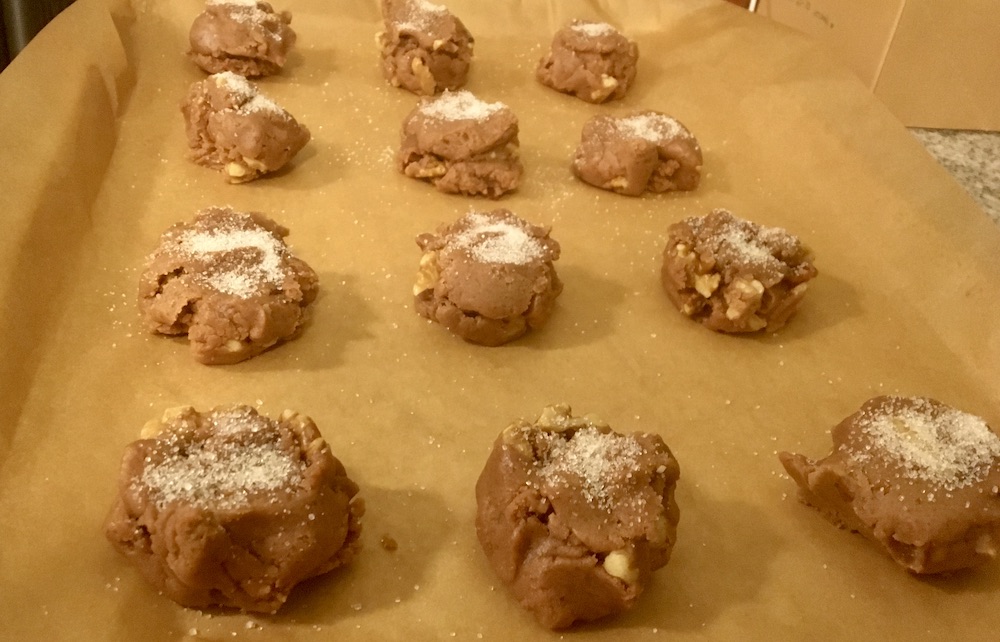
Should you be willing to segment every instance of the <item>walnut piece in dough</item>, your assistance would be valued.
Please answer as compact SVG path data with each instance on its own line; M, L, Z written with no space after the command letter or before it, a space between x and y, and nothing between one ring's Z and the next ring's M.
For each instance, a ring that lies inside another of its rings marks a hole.
M200 413L189 407L173 408L144 428L140 440L130 443L122 457L117 496L104 526L108 539L156 589L183 606L194 608L218 606L265 613L277 612L297 583L347 564L358 551L364 503L357 496L358 486L350 479L311 419L287 409L277 420L262 416L249 406L233 406Z
M414 290L416 313L444 326L453 333L472 343L495 346L509 342L546 323L563 288L553 264L560 254L559 244L549 236L549 228L531 225L505 209L488 212L470 212L450 225L440 227L435 234L428 233L418 236L417 243L423 252Z
M228 208L209 208L200 212L191 223L177 223L163 234L140 279L139 305L146 327L156 334L187 335L195 360L205 364L231 364L251 358L279 342L294 337L305 321L308 306L315 300L318 290L318 276L307 264L290 253L283 240L289 231L262 214L238 212Z
M512 110L501 102L486 103L467 91L446 92L439 97L425 100L410 112L403 123L400 149L397 155L397 164L401 172L407 176L431 182L441 192L469 195L482 195L497 198L517 188L524 169L519 159L518 121Z
M296 39L296 34L289 26L292 17L289 11L275 12L269 3L256 0L207 0L204 12L196 16L189 33L190 49L187 56L207 73L231 72L247 77L267 76L279 73L286 62L287 56Z
M581 141L576 151L572 166L574 174L586 183L629 196L638 196L647 191L658 193L676 190L694 190L699 185L703 160L699 143L686 127L672 117L656 111L647 110L619 116L598 115L587 121L582 130Z
M883 548L893 560L914 574L942 573L978 566L995 558L1000 544L1000 436L980 418L925 397L876 397L866 402L860 410L845 419L832 430L833 450L826 458L815 461L797 453L779 452L781 463L799 487L801 499L818 510L836 525L860 533Z
M638 56L638 47L636 43L628 39L610 24L604 23L575 20L555 33L549 52L540 60L536 70L536 77L542 84L592 103L600 103L624 97L635 78Z
M679 510L673 495L680 474L678 463L659 435L647 433L619 434L593 416L574 417L568 405L547 406L535 422L517 421L500 434L476 484L478 538L493 569L522 606L531 611L543 626L555 629L620 613L634 605L654 572L668 563L676 538Z
M735 217L726 210L718 209L704 217L691 217L669 227L661 274L664 291L681 312L715 331L734 333L777 330L782 327L795 312L807 289L807 282L817 275L810 250L795 236L780 228L767 227Z
M444 90L455 90L465 85L473 53L474 39L462 22L443 6L424 0L383 0L384 31L377 34L376 40L380 50L383 74L390 84L420 95L433 95Z
M268 173L281 169L304 147L311 137L309 130L294 119L290 114L264 95L243 77L230 72L222 72L192 84L181 108L185 121L190 159L198 164L222 171L227 180L232 183L248 182Z

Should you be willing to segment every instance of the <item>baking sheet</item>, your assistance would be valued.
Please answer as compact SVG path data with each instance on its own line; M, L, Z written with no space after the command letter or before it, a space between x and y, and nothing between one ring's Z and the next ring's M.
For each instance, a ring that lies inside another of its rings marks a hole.
M188 85L203 75L181 56L199 0L78 0L0 76L0 191L6 233L0 235L0 631L6 639L494 639L551 638L499 586L475 542L473 486L494 438L509 422L559 400L603 417L619 430L661 433L681 463L679 542L634 611L572 633L578 639L931 639L986 639L999 627L997 565L948 578L915 580L858 536L839 531L798 503L774 453L785 448L819 456L829 449L828 429L873 394L928 394L1000 425L1000 342L997 331L1000 234L979 209L858 81L804 38L720 1L449 2L478 40L469 89L485 99L506 101L520 118L524 187L499 203L446 195L396 173L391 162L400 123L417 99L382 82L372 39L379 23L377 2L284 1L300 38L286 71L260 87L312 129L314 139L286 173L246 185L227 185L218 174L186 162L179 103ZM102 537L102 522L114 494L119 457L145 421L176 405L207 407L234 402L252 403L271 415L291 407L313 417L367 499L363 553L351 567L301 585L278 616L183 610L148 587ZM145 335L134 302L139 268L165 227L217 203L266 212L291 229L290 246L320 273L322 291L311 323L297 340L237 366L209 367L194 364L183 341ZM414 237L469 210L499 205L552 228L564 251L556 266L567 287L546 329L496 350L468 345L414 315L409 298L419 256ZM797 233L814 248L820 272L795 320L775 336L731 337L713 334L674 311L659 288L658 267L669 223L716 207ZM643 107L672 113L697 134L705 154L705 181L695 193L631 199L578 184L567 168L583 122L594 113ZM536 84L532 69L558 26L575 16L614 21L640 43L640 70L634 90L619 104L594 107ZM400 542L393 554L378 546L384 533Z

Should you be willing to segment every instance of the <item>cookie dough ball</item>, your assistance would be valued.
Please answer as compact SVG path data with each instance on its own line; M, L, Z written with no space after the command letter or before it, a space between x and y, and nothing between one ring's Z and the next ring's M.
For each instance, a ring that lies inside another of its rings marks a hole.
M383 0L384 30L377 35L377 42L380 47L383 75L394 86L403 88L420 95L433 95L443 90L453 90L465 86L473 53L474 39L462 22L445 7L423 0Z
M277 612L297 583L347 564L359 549L363 502L355 496L359 491L310 418L287 410L275 421L246 406L236 406L200 413L189 407L171 409L143 429L140 439L127 446L121 464L117 495L104 529L109 540L156 589L183 606L195 608L218 606L265 613Z
M622 116L598 115L585 122L572 165L573 173L586 183L629 196L637 196L647 191L658 193L676 190L695 190L701 181L702 153L697 140L680 122L663 113L648 110Z
M416 241L423 253L414 289L415 307L418 314L442 325L455 334L472 343L495 346L509 342L546 323L563 288L553 264L560 254L560 245L549 236L549 228L532 225L504 209L488 212L470 212L450 225L440 227L435 234L424 233Z
M645 433L621 434L613 431L603 422L590 416L574 417L566 404L545 408L536 422L517 421L501 433L476 485L478 538L494 570L515 597L544 626L554 629L619 613L634 605L655 571L668 563L675 541L680 512L673 496L680 471L676 460L658 435Z
M306 263L291 254L283 241L289 231L262 214L238 212L228 208L210 208L200 212L191 223L177 223L164 233L157 248L151 255L140 279L139 304L145 325L153 333L169 335L187 335L195 360L205 364L231 364L251 358L279 342L294 337L306 319L307 307L315 300L318 290L318 276Z
M181 109L184 116L189 149L189 158L197 164L222 171L227 180L232 183L247 182L284 167L310 140L310 132L286 111L261 93L242 76L229 72L222 72L192 84Z
M729 211L718 209L704 217L691 217L669 227L661 274L664 291L681 312L717 332L740 333L764 330L773 331L783 327L796 310L807 289L807 282L817 275L809 249L795 236L780 228L767 227L735 217Z
M266 76L279 73L296 38L295 32L290 28L291 15L288 11L276 13L270 4L253 0L208 0L204 11L195 18L189 33L190 49L188 56L197 65L208 73L231 72L248 77Z
M843 420L832 430L833 448L831 454L817 462L799 454L779 453L780 462L799 487L802 500L818 510L836 525L860 533L884 548L891 558L914 574L933 574L973 567L995 558L1000 542L1000 437L984 420L929 398L875 397L864 404L859 411Z
M429 181L441 192L485 196L496 198L517 188L524 169L519 159L518 121L512 109L500 102L486 103L467 91L445 92L439 97L422 102L406 118L402 127L401 146L397 156L397 165L405 176Z
M635 78L639 47L610 24L575 20L555 33L549 53L541 59L536 70L536 77L541 83L558 91L571 94L590 103L599 103L624 97Z

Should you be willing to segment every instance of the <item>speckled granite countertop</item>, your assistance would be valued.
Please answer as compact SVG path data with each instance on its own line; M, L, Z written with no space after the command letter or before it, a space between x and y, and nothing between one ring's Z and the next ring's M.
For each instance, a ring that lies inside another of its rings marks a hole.
M914 128L910 130L924 145L927 149L956 179L996 223L1000 226L1000 132L924 129Z

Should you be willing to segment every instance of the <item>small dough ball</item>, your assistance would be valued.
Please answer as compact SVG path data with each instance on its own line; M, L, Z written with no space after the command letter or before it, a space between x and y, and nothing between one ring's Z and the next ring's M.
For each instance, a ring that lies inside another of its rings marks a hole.
M193 222L175 224L162 235L159 246L151 255L140 279L139 304L145 325L153 333L169 335L187 335L195 360L205 364L230 364L249 359L281 341L294 337L306 319L307 309L318 294L318 276L306 263L291 254L283 241L289 231L262 214L238 212L229 208L209 208L198 213Z
M207 0L204 12L196 17L189 32L190 48L188 55L193 62L208 73L231 72L247 77L267 76L279 73L286 62L287 56L296 39L296 33L290 28L291 14L287 11L276 13L270 4L253 0Z
M555 629L616 614L633 606L656 570L667 564L675 541L680 512L673 496L680 473L677 461L659 436L647 433L619 434L594 416L574 417L568 405L547 406L535 422L518 421L500 433L476 485L478 538L493 569L523 607L531 611L543 626Z
M497 198L517 188L523 173L523 167L519 159L518 120L512 110L502 102L486 103L467 91L446 92L438 97L424 101L407 116L402 126L401 146L397 156L397 164L401 172L407 176L428 181L442 192Z
M983 419L925 397L882 397L871 399L832 430L833 452L817 462L799 454L779 453L780 462L799 487L801 499L838 526L860 533L882 547L893 560L914 574L943 573L977 566L995 558L1000 542L1000 437Z
M116 498L105 525L106 535L116 549L130 561L153 587L183 606L194 608L218 606L265 613L277 612L297 583L347 564L358 551L364 503L356 497L358 490L309 417L286 410L277 421L260 415L249 406L233 406L200 413L189 407L171 409L143 429L142 438L128 445L123 456Z
M423 0L383 0L384 30L376 36L381 55L383 74L392 86L401 87L419 95L433 95L444 90L455 90L465 85L473 53L474 39L462 22L445 7Z
M414 289L416 313L442 325L455 334L472 343L495 346L509 342L546 323L563 288L553 264L560 254L560 245L549 236L549 228L532 225L507 210L500 209L490 212L470 212L450 225L440 227L435 234L425 233L416 239L423 253Z
M715 331L730 333L773 331L783 327L796 310L806 291L808 281L817 275L810 250L795 236L780 228L767 227L735 217L726 210L718 209L703 217L691 217L669 227L661 274L664 291L681 312Z
M248 182L268 173L281 169L304 147L311 137L309 130L294 119L290 114L264 95L242 76L229 72L222 72L192 84L181 109L185 119L190 159L198 164L222 171L227 180L232 183Z
M573 173L586 183L629 196L638 196L647 191L658 193L676 190L694 190L700 184L702 155L698 141L680 122L663 113L647 110L621 116L597 115L585 123L572 165Z
M554 34L550 52L540 60L535 75L542 84L561 92L571 94L587 102L600 103L624 97L635 78L638 55L638 45L627 38L611 25L606 23L575 20Z

